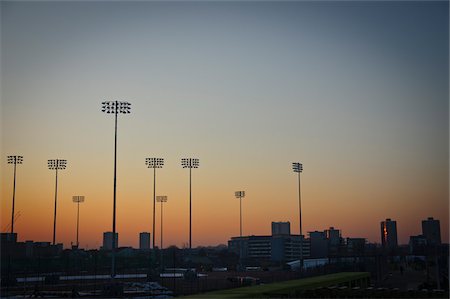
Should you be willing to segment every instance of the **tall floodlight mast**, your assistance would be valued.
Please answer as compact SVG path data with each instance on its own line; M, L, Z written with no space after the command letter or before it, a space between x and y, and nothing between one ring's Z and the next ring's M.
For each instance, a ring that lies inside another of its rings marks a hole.
M13 238L14 230L14 223L15 203L16 183L16 168L17 164L22 164L23 162L23 156L11 155L7 157L7 162L8 164L12 164L14 165L13 184L12 206L11 226L11 238Z
M79 211L80 203L83 203L85 199L85 197L83 196L73 196L73 198L72 198L74 203L77 203L77 217L76 234L76 246L78 249L79 245Z
M302 219L301 198L301 193L300 176L300 172L301 174L303 170L303 166L301 163L297 162L293 162L292 165L293 171L298 174L298 188L299 208L299 223L300 243L300 261L302 271L303 269L303 242L302 223Z
M161 213L160 222L161 220L160 229L160 244L161 262L161 271L164 267L163 266L163 203L167 202L168 199L167 196L157 196L156 199L156 201L161 203Z
M65 169L67 164L67 160L61 159L52 159L48 160L48 168L51 170L55 170L55 191L54 210L54 214L53 235L53 245L57 244L56 243L56 225L57 205L57 201L58 181L58 170L63 170Z
M114 171L113 194L113 222L112 227L113 231L112 236L111 272L111 278L115 278L115 262L116 240L116 185L117 179L116 175L117 171L117 126L118 114L130 114L131 105L129 102L121 101L103 101L102 104L102 112L110 114L114 114L115 118L114 156Z
M152 233L152 237L153 235L152 242L152 247L154 250L155 246L155 219L156 199L156 169L158 168L162 168L164 164L164 159L162 158L146 158L145 160L145 164L146 164L148 168L153 168L153 214Z
M242 198L246 197L245 196L245 191L236 191L235 193L235 197L239 199L240 203L240 237L242 237Z
M189 170L189 249L192 249L192 168L198 168L199 166L199 159L193 158L184 158L182 159L181 160L181 164L183 168L188 168Z

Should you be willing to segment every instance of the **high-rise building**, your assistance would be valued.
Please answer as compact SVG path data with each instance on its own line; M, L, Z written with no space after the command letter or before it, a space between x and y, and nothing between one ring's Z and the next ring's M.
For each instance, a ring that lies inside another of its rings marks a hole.
M339 253L339 251L341 243L341 231L332 227L331 227L327 230L325 230L325 234L327 239L328 239L328 250L330 255L335 255Z
M150 249L150 233L148 232L141 232L139 235L139 249L143 250Z
M327 240L325 232L319 231L315 231L313 232L308 232L310 241L310 257L313 258L323 258L328 256L328 240Z
M426 238L428 246L429 245L440 245L441 243L440 225L440 221L438 220L433 219L433 217L428 217L428 219L422 221L422 233L425 238Z
M272 236L279 235L290 235L290 222L272 222Z
M111 232L104 232L103 235L103 244L102 249L105 250L112 250L112 243L113 233ZM116 231L115 236L115 248L119 247L118 246L118 234Z
M384 247L391 248L395 248L398 246L397 235L397 230L396 221L392 220L388 218L380 223L381 237L382 246Z

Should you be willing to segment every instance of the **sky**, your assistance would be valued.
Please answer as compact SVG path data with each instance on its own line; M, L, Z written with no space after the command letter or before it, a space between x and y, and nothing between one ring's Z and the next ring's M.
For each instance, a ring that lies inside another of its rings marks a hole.
M52 241L55 172L47 169L47 159L68 159L67 169L60 171L58 181L57 240L67 247L75 241L76 209L71 196L84 194L86 201L80 205L80 247L91 248L101 247L103 231L112 231L114 117L101 112L101 101L121 100L131 102L131 114L118 116L117 228L120 246L138 246L138 232L152 231L153 172L145 166L145 157L165 157L165 166L157 171L156 194L169 196L164 208L164 245L185 246L189 239L189 172L180 165L180 158L199 158L201 167L192 171L192 246L225 244L229 238L239 234L239 202L234 196L235 191L246 190L243 202L243 235L269 235L272 221L290 221L292 234L299 232L297 175L291 169L291 162L303 162L301 178L303 232L328 229L331 225L341 230L343 237L363 237L380 244L380 221L389 218L396 220L400 244L407 244L410 235L421 235L421 221L430 216L440 220L443 241L449 242L449 2L379 2L357 1L333 2L219 2L149 2L1 1L1 7L1 204L1 229L6 231L11 217L13 167L6 163L6 155L24 155L24 163L17 168L16 211L21 214L14 224L19 240ZM160 208L158 204L156 241L159 245Z

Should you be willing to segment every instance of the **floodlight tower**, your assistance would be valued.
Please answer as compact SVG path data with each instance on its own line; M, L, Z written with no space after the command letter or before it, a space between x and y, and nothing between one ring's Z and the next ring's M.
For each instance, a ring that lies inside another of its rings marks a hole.
M162 215L162 211L163 203L167 202L167 197L166 195L162 195L160 196L156 196L156 201L161 203L161 248L160 248L162 251L163 241L162 243L163 239L162 232L163 232L162 227L163 222Z
M292 165L293 171L298 174L298 186L299 206L299 221L300 241L300 258L301 268L303 271L303 242L302 225L302 221L301 202L301 197L300 178L300 174L303 170L303 166L301 163L297 162L293 162Z
M113 195L113 221L112 228L113 226L112 241L112 257L111 278L115 278L115 264L116 226L116 188L117 156L117 124L118 114L130 114L131 105L129 102L121 101L103 101L102 104L102 112L110 114L114 114L115 118L115 127L114 150L114 172Z
M155 246L155 219L156 199L156 169L158 168L162 168L164 164L164 159L162 158L145 158L145 163L148 167L149 168L153 168L153 222L152 227L153 225L152 231L153 235L152 242L152 247L154 250Z
M84 202L85 198L84 196L73 196L73 202L76 203L77 203L77 218L76 235L76 243L77 249L79 246L79 204Z
M238 198L239 198L240 202L240 237L242 237L242 198L246 197L245 196L245 191L236 191L235 193L235 197Z
M15 204L15 200L16 180L16 168L17 164L22 164L23 162L23 156L11 155L9 156L7 156L7 163L10 164L14 164L14 172L13 187L12 206L11 226L11 239L14 232L14 220Z
M163 203L167 202L167 197L166 195L162 195L160 196L156 196L156 201L161 203L161 246L160 250L161 256L160 254L161 260L160 264L161 266L161 272L164 267L163 266L163 231L162 227L163 221L162 215L163 215L162 211Z
M53 170L55 170L55 192L54 211L54 215L53 236L53 245L57 244L56 243L56 224L57 204L57 197L58 177L58 170L63 170L65 169L67 164L67 160L63 159L49 159L48 162L48 169Z
M191 174L192 168L198 168L199 166L199 159L193 158L184 158L182 159L181 160L181 164L183 168L189 168L189 249L193 248L192 247L192 185Z

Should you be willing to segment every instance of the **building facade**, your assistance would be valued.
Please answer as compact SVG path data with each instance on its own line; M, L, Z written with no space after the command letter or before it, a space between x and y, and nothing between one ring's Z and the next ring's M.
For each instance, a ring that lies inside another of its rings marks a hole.
M103 244L102 249L105 250L112 250L112 243L113 233L111 232L104 232L103 235ZM115 248L118 248L118 233L115 233Z
M290 222L272 222L272 236L277 235L290 235Z
M139 249L142 250L146 250L150 249L150 233L148 232L141 232L139 235Z
M422 235L426 238L427 244L433 246L442 244L441 243L440 222L441 221L433 219L433 217L428 217L428 219L422 221Z
M397 228L396 221L392 220L389 218L385 219L387 220L381 222L380 224L381 240L382 246L385 248L390 248L390 249L398 247L397 234Z

